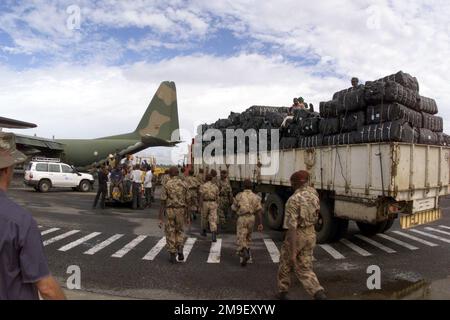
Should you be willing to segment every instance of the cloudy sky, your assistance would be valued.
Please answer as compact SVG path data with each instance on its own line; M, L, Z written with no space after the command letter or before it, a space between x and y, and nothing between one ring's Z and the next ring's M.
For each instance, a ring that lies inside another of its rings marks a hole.
M335 0L325 1L281 0L273 1L239 0L219 1L123 0L15 1L1 0L0 8L0 115L37 123L40 127L20 133L59 138L92 138L133 131L161 81L167 80L176 81L181 128L192 132L196 123L211 122L234 111L239 112L254 104L289 106L294 96L301 96L318 106L319 101L329 100L334 92L347 87L351 76L357 76L363 81L375 79L402 70L418 77L422 95L436 98L446 131L450 131L450 2L446 0ZM167 159L168 151L151 149L146 153L155 153L162 159ZM189 140L186 132L182 138ZM180 146L177 152L184 153Z

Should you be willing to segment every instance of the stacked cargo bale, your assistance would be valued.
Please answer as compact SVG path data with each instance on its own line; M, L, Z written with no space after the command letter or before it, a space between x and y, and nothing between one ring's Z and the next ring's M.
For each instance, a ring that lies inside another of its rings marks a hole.
M288 112L288 107L257 106L253 106L241 113L231 112L227 119L218 119L215 123L201 125L202 129L199 133L204 134L209 129L217 129L221 131L223 136L224 153L227 143L226 129L234 130L241 129L245 131L252 129L255 129L255 135L245 139L247 141L240 141L236 138L228 142L230 144L234 142L235 152L238 150L238 145L245 144L245 151L249 152L250 148L249 143L250 139L256 139L259 147L259 131L264 129L267 130L268 149L270 149L271 141L271 129L279 129ZM203 141L202 150L204 150L209 143L208 141Z

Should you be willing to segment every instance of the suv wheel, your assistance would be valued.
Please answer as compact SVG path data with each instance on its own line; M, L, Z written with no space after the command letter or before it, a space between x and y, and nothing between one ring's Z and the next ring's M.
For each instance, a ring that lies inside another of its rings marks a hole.
M91 186L90 182L86 180L83 180L80 182L79 189L82 192L89 192L91 190Z
M46 180L42 180L39 184L39 191L44 193L49 191L51 187L51 185L50 181Z

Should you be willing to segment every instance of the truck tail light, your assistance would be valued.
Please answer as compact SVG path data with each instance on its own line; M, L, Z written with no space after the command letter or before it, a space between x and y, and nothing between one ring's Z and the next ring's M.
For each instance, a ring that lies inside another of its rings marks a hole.
M30 180L33 179L33 175L34 174L30 173L29 178Z

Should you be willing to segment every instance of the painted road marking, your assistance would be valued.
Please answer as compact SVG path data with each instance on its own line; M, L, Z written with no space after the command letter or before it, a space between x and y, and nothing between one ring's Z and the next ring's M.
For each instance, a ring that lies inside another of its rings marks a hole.
M39 229L43 228L43 226L39 225L38 226Z
M278 248L272 239L264 239L264 242L267 249L274 264L275 263L279 263L280 259L280 252L278 249Z
M117 234L112 236L106 240L98 244L85 252L83 254L92 255L103 249L119 239L124 235L122 234Z
M183 250L184 260L181 262L186 262L190 253L191 252L194 245L197 240L196 238L188 238L185 243L184 246ZM178 258L177 259L178 261Z
M90 234L85 236L62 247L57 250L62 251L64 252L69 250L80 245L85 242L101 234L100 232L94 232Z
M437 244L424 240L420 238L418 238L412 235L399 231L392 231L392 232L402 236L418 242L429 246L434 247L438 246Z
M378 248L388 253L395 253L396 251L392 249L387 247L380 243L373 240L362 235L357 234L357 235L354 236Z
M426 227L425 229L429 231L434 231L442 234L449 235L450 235L450 232L448 232L437 229L430 227Z
M159 240L157 244L141 259L146 260L153 261L155 258L166 245L166 239L164 236L163 238Z
M145 235L140 235L133 240L121 249L112 255L111 257L120 258L121 258L134 248L146 238L148 237Z
M406 248L410 250L418 250L419 248L402 241L395 238L394 238L382 233L378 234L377 235L377 236L390 241L398 245Z
M425 232L413 229L411 231L416 233L419 234L435 239L448 243L450 243L450 239L443 238L439 236L433 235L435 234L430 234Z
M348 247L362 256L370 256L373 255L364 249L360 247L346 239L341 239L340 242Z
M450 227L442 225L441 225L438 227L446 229L450 229Z
M335 260L345 259L345 256L344 256L336 250L331 246L327 244L321 244L320 247L332 256Z
M217 239L217 241L216 242L212 242L209 255L207 262L208 263L220 263L222 239Z
M68 237L77 233L81 231L79 230L74 230L67 232L58 236L54 237L43 242L43 245L46 246L53 243Z
M56 231L60 230L60 228L52 228L41 232L41 234L42 236Z

